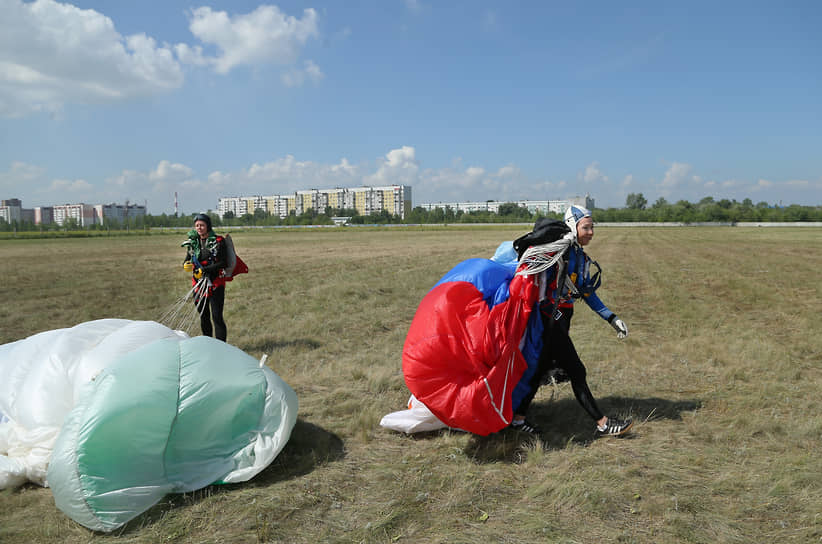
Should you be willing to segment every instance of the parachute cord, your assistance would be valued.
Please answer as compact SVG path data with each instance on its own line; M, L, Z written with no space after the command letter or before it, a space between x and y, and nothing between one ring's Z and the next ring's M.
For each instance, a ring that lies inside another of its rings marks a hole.
M210 286L210 280L206 277L202 277L179 299L160 317L158 321L172 329L190 332L195 323L198 316L202 314L206 301L206 295ZM193 297L195 304L190 304Z
M490 398L490 405L506 425L510 424L510 421L505 418L501 407L498 407L494 400L494 396L489 383L486 377L482 377ZM508 377L513 368L513 365L515 357L513 351L506 369L505 379L505 383L502 394L504 400L507 387Z
M189 300L194 296L196 287L191 287L185 294L185 295L172 304L168 310L160 317L158 321L175 330L187 330L186 324L189 320L189 311L185 311L189 309Z
M504 404L504 399L506 398L508 381L509 377L513 370L515 356L515 352L511 351L511 356L507 365L506 370L501 398L503 402L502 406L498 406L495 402L493 393L489 383L486 377L482 377L490 398L490 402L491 406L498 415L505 425L509 425L510 421L506 419L503 412ZM516 319L518 322L521 309L518 306Z
M516 274L525 276L537 274L550 268L560 260L573 243L573 238L570 232L560 239L546 244L538 245L529 247L519 259L520 264L526 264Z
M202 315L203 311L207 302L207 296L208 287L205 281L204 282L205 278L200 278L200 279L195 286L196 294L195 298L196 306L198 314Z

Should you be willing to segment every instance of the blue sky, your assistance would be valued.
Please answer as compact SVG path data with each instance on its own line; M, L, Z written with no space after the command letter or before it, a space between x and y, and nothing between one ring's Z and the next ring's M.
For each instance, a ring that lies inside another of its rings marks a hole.
M822 197L822 2L520 2L404 0L281 2L78 1L73 2L0 0L0 198L21 198L25 207L66 203L147 203L149 214L173 213L175 191L182 214L215 208L219 196L286 194L294 190L398 183L412 185L414 201L554 199L590 194L598 207L622 207L628 194L641 192L648 201L697 201L706 196L780 204L821 205Z

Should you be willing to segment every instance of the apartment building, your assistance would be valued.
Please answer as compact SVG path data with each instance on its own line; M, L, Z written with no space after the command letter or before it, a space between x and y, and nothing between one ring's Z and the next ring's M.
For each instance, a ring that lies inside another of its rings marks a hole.
M575 197L559 200L525 200L513 201L514 204L527 209L532 214L537 212L545 214L549 212L563 214L570 205L580 205L590 209L595 208L595 201L587 194L583 197ZM443 202L418 204L418 206L428 211L438 208L444 209L448 207L455 211L461 211L465 213L476 212L487 212L498 213L500 205L511 201L494 201L454 202Z
M257 209L261 209L270 214L285 218L293 211L297 216L306 213L312 209L322 213L328 207L335 209L356 209L361 216L384 210L403 218L411 208L411 187L404 185L392 185L390 186L300 190L288 195L222 197L218 199L217 212L221 219L228 210L236 216L252 213Z

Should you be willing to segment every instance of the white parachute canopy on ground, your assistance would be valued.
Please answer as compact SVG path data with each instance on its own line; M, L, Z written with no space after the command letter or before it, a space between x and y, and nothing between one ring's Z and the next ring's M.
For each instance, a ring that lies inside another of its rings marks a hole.
M448 426L439 420L423 403L411 395L408 402L408 409L394 412L387 414L381 419L380 424L382 427L409 434L434 431L445 428Z
M52 487L57 506L74 520L93 530L112 531L151 507L166 494L192 491L213 483L234 483L248 480L269 465L285 445L297 420L297 395L279 376L242 350L208 337L190 337L156 323L108 319L43 333L0 347L0 475L0 488L15 486L28 480Z

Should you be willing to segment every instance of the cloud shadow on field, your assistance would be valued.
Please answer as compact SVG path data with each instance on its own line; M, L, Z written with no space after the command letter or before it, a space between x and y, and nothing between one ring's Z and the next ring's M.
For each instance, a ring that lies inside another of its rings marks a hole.
M528 419L543 429L539 438L545 450L561 450L572 444L585 446L591 443L595 438L593 422L575 398L564 398L559 400L532 403ZM630 417L634 419L635 425L633 432L620 439L632 440L641 438L641 432L637 428L637 424L663 419L682 420L682 412L691 412L702 407L702 400L680 400L674 401L655 397L647 398L606 397L597 400L599 407L606 415L610 414L616 417ZM465 454L479 463L504 462L519 463L524 457L523 447L533 442L532 436L506 429L486 437L473 436L465 450Z
M253 488L266 487L281 481L293 479L309 473L321 465L342 459L345 455L344 443L340 437L313 424L298 419L293 429L289 440L283 449L268 466L249 481L232 484L210 485L192 492L180 494L169 494L145 512L133 519L113 534L120 535L134 533L164 518L170 510L189 507L214 495Z

